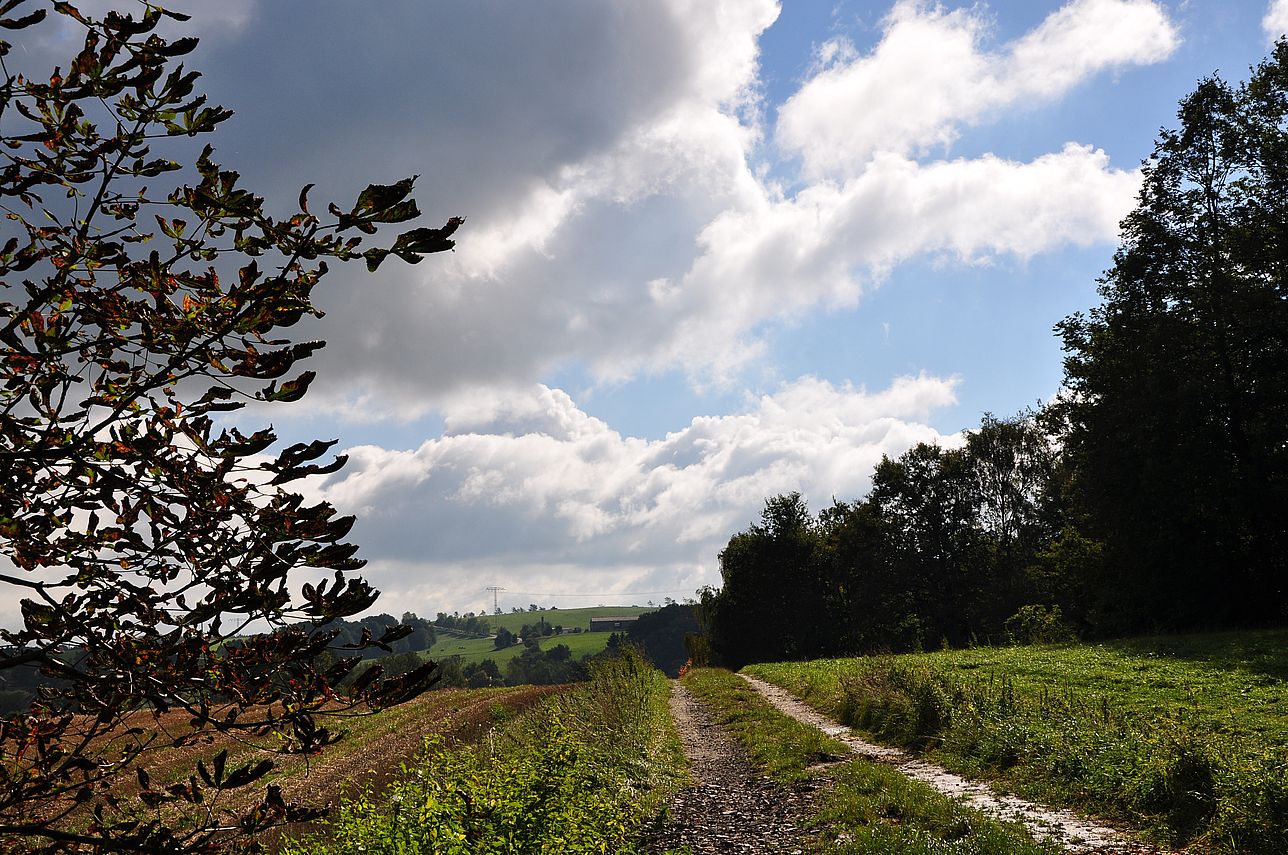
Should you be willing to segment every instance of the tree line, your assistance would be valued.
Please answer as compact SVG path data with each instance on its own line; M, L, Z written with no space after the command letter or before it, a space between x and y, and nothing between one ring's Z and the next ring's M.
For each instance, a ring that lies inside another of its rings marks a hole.
M1163 131L1144 169L1137 207L1122 223L1122 243L1099 285L1100 305L1056 325L1066 353L1063 389L1050 404L1005 419L989 415L951 447L922 443L875 466L868 496L811 513L797 493L770 497L758 522L733 536L719 556L723 586L702 596L711 654L729 664L879 650L897 651L1009 639L1038 640L1283 623L1288 614L1288 151L1288 44L1282 38L1246 82L1234 87L1215 76L1205 80L1180 104L1178 129Z
M424 664L424 660L415 654L429 649L436 641L434 625L412 612L405 612L400 619L385 613L363 617L353 621L336 618L318 625L302 623L293 628L298 632L331 636L327 646L314 659L314 667L324 672L347 657L369 660L383 659L399 654L413 654L404 662L414 667L391 668L386 664L383 670L388 677L405 674ZM71 682L33 664L9 669L0 680L0 714L21 713L44 694L46 707L55 712L76 712L82 710L74 696L65 692ZM90 653L83 644L62 648L56 655L65 669L75 670ZM243 643L241 638L230 638L223 644L233 650ZM356 669L341 680L346 685L352 685L360 671Z

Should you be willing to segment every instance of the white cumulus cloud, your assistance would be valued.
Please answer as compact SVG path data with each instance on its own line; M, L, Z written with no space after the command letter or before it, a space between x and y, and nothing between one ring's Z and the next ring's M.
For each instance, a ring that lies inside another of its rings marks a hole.
M653 346L671 348L664 356L674 364L705 366L707 370L733 372L756 351L746 332L765 318L803 313L817 305L854 306L866 284L877 283L892 267L919 255L944 253L961 262L976 263L1001 254L1024 258L1065 245L1087 245L1116 238L1121 217L1131 208L1139 182L1138 171L1113 169L1105 152L1071 143L1059 151L1023 163L990 156L922 164L898 154L880 153L859 175L841 184L819 181L787 199L763 198L759 204L723 212L698 236L703 252L679 283L654 295L659 308L675 316L670 335ZM614 364L628 364L631 355L618 353Z
M1178 34L1161 7L1151 0L1074 0L1050 15L1035 30L993 52L983 46L990 28L985 6L950 9L913 0L901 0L888 15L882 40L870 54L861 57L851 47L829 42L820 49L821 68L780 108L775 140L785 151L801 156L807 176L848 175L862 169L876 151L918 155L953 143L963 125L977 124L1005 107L1021 108L1057 98L1082 81L1108 68L1159 62L1169 56L1178 44Z
M349 466L316 489L343 510L360 516L354 536L371 562L369 575L391 600L425 610L443 603L468 603L485 584L500 584L513 590L564 593L666 589L683 593L717 582L716 557L728 537L755 519L767 496L798 490L819 510L835 498L856 498L866 491L873 468L883 454L897 455L918 441L954 442L925 424L932 413L955 402L954 380L923 375L901 378L877 393L806 377L751 402L738 414L695 418L687 427L656 441L624 436L580 410L565 392L539 385L521 393L457 399L448 415L446 433L406 452L365 445L348 450Z
M1263 28L1268 38L1273 41L1284 35L1288 34L1288 0L1272 0L1268 9L1262 21Z

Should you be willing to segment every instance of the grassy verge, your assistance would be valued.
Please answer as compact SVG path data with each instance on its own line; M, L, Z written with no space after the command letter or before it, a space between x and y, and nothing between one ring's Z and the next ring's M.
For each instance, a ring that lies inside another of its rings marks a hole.
M404 767L399 781L385 791L369 790L341 805L334 819L317 835L288 843L284 851L289 854L359 852L380 855L420 853L606 853L631 852L639 826L658 811L668 796L682 783L683 758L667 705L669 685L663 676L637 657L597 662L591 682L556 696L489 733L477 747L461 747L430 738L416 763Z
M913 655L749 666L747 672L780 685L824 711L884 741L924 750L960 772L998 778L1020 794L1046 802L1079 806L1126 820L1172 845L1198 844L1208 851L1267 855L1288 850L1288 631L1135 640L1102 645L978 649Z
M1060 851L1056 845L1036 842L1021 826L993 821L979 812L964 807L922 783L911 780L891 768L856 758L836 768L834 783L821 794L819 812L814 821L818 832L815 851L853 855L885 855L894 852L922 855L1051 855ZM709 706L718 720L746 747L754 763L786 783L809 775L808 768L820 760L845 754L844 745L776 710L737 676L717 669L697 669L686 674L683 683Z

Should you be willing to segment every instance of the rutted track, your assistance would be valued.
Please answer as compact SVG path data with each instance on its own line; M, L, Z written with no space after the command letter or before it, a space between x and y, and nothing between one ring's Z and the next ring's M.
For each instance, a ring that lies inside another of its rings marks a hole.
M873 744L854 735L850 728L833 721L795 698L783 689L756 678L739 674L780 711L804 723L818 728L846 745L856 754L867 759L891 765L912 779L924 782L945 794L962 800L971 807L997 819L1023 823L1035 837L1054 840L1071 852L1087 855L1139 855L1166 851L1131 841L1119 832L1081 817L1071 811L1044 807L1013 796L997 794L983 784L971 781L895 748Z
M667 821L645 840L647 852L656 853L687 849L695 855L732 853L798 855L805 850L800 825L812 812L809 805L810 785L787 788L760 774L749 764L744 752L715 721L706 707L678 682L673 687L671 707L695 784L679 793L668 807Z

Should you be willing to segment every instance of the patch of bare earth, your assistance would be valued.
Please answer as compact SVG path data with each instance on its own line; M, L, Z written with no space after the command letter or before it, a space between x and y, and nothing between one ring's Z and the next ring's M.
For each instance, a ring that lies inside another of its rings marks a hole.
M122 728L135 727L144 733L138 738L146 742L150 734L159 737L155 743L166 747L149 750L137 765L147 769L155 787L189 779L199 759L210 765L215 754L227 750L229 769L264 759L272 760L275 768L257 784L222 793L200 805L168 804L155 809L155 816L173 826L203 819L207 813L218 822L233 820L262 799L267 783L280 786L284 800L313 806L332 805L367 788L377 791L391 783L404 763L413 762L428 735L437 735L450 742L474 743L499 720L511 718L551 694L566 690L567 686L525 686L512 688L471 690L450 689L428 692L415 699L372 715L333 717L323 712L320 719L332 730L350 730L346 736L314 757L277 753L267 740L263 746L228 735L208 732L190 741L190 714L175 709L164 713L138 712L127 719ZM317 828L313 823L302 823L269 829L260 840L272 849L284 834L297 834ZM138 788L133 767L120 779L120 795L130 805ZM114 734L105 740L123 738Z
M1080 816L1068 810L1044 807L1014 796L996 793L985 784L968 780L936 765L921 760L899 749L870 743L855 735L851 729L832 720L800 701L781 688L747 675L740 675L781 712L817 728L846 745L858 756L893 766L908 777L928 784L937 790L999 820L1022 823L1036 838L1052 840L1070 852L1080 855L1140 855L1170 851L1144 845L1129 839L1120 832Z
M802 827L812 812L809 805L812 786L809 782L789 789L758 773L747 760L744 751L721 729L707 709L687 689L675 682L670 704L695 783L678 794L667 808L666 821L644 840L646 851L657 854L686 847L695 855L714 853L804 853Z
M505 690L474 690L448 689L430 693L381 715L398 712L386 720L387 724L371 727L310 760L290 758L280 769L282 776L278 782L287 801L295 800L312 804L334 804L365 789L379 791L394 781L404 763L413 762L428 735L436 734L451 742L474 743L496 724L496 714L503 709L507 718L527 709L551 694L565 690L567 686L525 686ZM264 841L271 847L284 835L299 835L318 828L314 823L282 826L268 833Z

